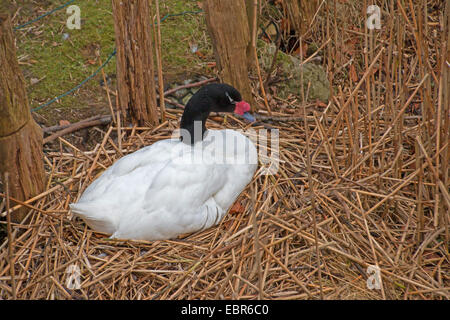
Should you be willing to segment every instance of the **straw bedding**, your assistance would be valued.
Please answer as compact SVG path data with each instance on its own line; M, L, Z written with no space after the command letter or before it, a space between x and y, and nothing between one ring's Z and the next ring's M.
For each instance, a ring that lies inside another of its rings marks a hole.
M271 117L284 117L285 121L265 121L266 128L279 129L279 169L275 175L262 175L264 163L219 226L197 233L166 241L147 242L110 240L107 235L92 232L81 220L72 218L67 205L76 200L93 179L122 155L171 136L180 115L176 110L169 110L169 120L155 129L108 126L94 129L103 136L91 151L81 151L65 138L60 138L45 157L48 178L47 191L27 203L30 220L22 225L13 225L14 276L10 273L11 259L6 240L0 247L0 298L9 299L15 294L18 299L318 299L449 299L449 271L444 238L446 229L436 225L429 198L422 201L423 229L418 233L419 222L416 193L417 182L415 148L415 137L419 127L415 118L406 119L402 134L406 146L401 151L403 158L400 176L394 177L397 155L393 143L395 135L391 132L385 136L379 148L372 145L372 157L366 160L352 143L347 120L354 126L355 122L330 106L326 107L316 105L306 107L308 131L301 111L285 105L298 118L285 118L286 113L274 113ZM209 129L244 128L244 123L228 115L226 124L220 115L208 120ZM377 264L381 270L381 289L369 289L367 267ZM380 137L386 132L392 119L379 119ZM75 277L78 271L80 275L78 289ZM269 143L268 154L276 148ZM427 160L423 159L419 163L422 169Z

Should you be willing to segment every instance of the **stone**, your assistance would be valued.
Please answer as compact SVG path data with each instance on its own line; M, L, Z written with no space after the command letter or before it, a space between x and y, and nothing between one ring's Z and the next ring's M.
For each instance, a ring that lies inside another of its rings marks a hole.
M281 72L280 76L288 79L285 81L277 83L278 91L278 95L282 98L287 98L290 94L300 97L301 95L301 86L300 88L301 76L300 59L280 51L278 51L277 58L277 65ZM330 86L327 75L322 66L316 64L312 62L303 64L303 89L306 95L308 88L308 84L310 82L307 100L312 101L321 100L319 101L328 102L330 91ZM274 44L268 44L263 41L258 41L258 52L261 63L265 70L269 69L272 63L273 56L275 52L276 48Z

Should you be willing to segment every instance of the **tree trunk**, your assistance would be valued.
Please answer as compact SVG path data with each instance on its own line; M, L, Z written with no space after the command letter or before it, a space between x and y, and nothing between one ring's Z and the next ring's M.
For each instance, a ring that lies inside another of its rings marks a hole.
M4 173L9 172L9 190L11 197L21 200L25 200L43 192L45 184L45 176L43 163L42 142L43 136L42 131L31 116L26 91L24 78L17 61L11 21L8 15L0 14L0 179L4 179ZM22 222L28 209L24 208L13 213L11 219L15 222Z
M152 126L158 123L154 74L153 48L152 41L152 30L153 26L150 14L150 5L148 0L131 0L127 1L119 0L112 0L117 52L116 58L117 64L117 71L118 93L120 108L125 118L128 114L134 124L141 125L148 125Z
M258 13L255 20L254 9L255 0L245 0L247 16L248 18L249 29L250 37L249 43L247 47L247 57L248 67L249 71L256 68L256 63L257 59L255 59L255 49L252 43L252 37L253 29L255 26L253 25L256 19L256 26L258 26ZM258 1L258 7L257 9L259 10L262 1ZM258 30L257 28L256 33Z
M244 99L252 105L254 104L248 73L247 54L247 49L251 41L249 25L246 8L244 0L204 0L204 7L206 14L206 22L212 41L217 65L221 81L230 84L240 91Z
M311 22L319 6L320 1L316 0L307 0L309 1L301 0L286 0L285 2L288 14L288 18L291 25L296 30L298 35L304 35L308 29Z

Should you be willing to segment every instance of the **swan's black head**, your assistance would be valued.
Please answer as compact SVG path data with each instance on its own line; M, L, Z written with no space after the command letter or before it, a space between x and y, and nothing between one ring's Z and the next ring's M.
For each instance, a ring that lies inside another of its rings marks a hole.
M224 112L235 113L243 116L250 121L255 121L248 113L250 110L250 105L246 102L242 100L242 97L238 90L227 84L212 83L204 86L196 92L188 102L185 107L180 126L181 130L181 136L180 138L183 142L193 144L198 141L203 139L206 128L205 124L210 112Z

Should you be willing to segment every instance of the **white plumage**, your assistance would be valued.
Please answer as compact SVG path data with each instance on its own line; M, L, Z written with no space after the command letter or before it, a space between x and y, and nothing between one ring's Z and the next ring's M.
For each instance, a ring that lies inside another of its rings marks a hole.
M231 130L207 130L202 140L189 144L176 139L162 140L119 159L86 189L77 203L69 205L73 212L84 220L92 229L112 235L111 238L145 240L171 239L181 234L206 229L219 223L235 200L252 178L257 166L257 152L253 143L241 133Z

